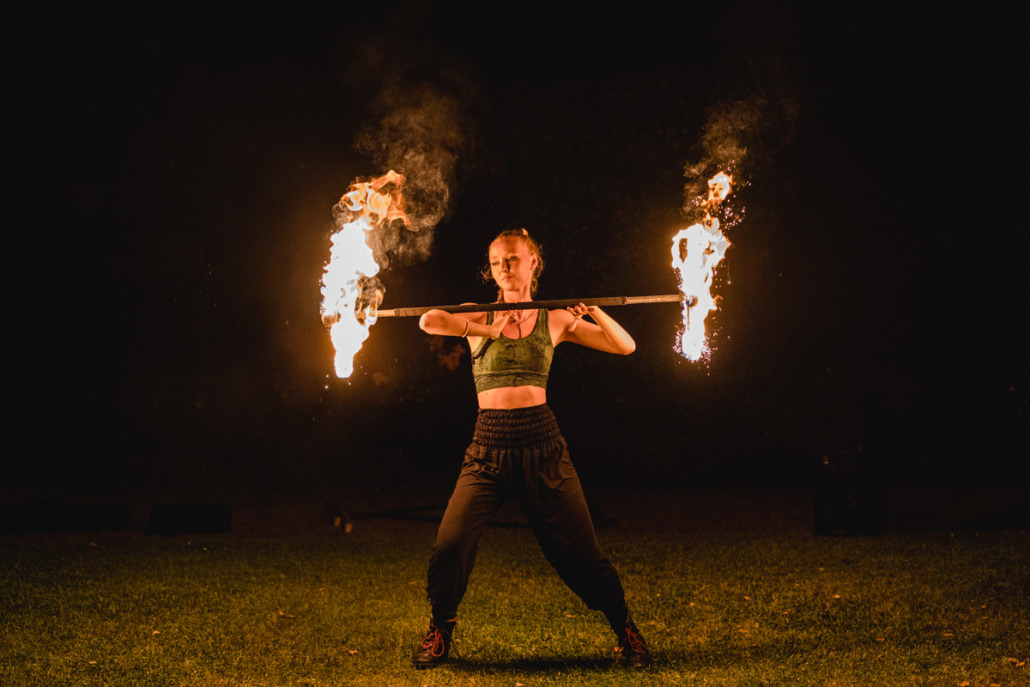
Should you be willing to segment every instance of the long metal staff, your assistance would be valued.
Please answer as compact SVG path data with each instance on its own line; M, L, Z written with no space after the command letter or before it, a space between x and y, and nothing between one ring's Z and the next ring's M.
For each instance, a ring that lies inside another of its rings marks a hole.
M397 308L378 311L378 317L408 317L419 316L431 310L440 310L451 313L481 312L532 309L555 309L575 306L581 303L585 305L613 306L675 302L685 302L688 307L693 306L697 299L692 296L684 296L680 294L671 294L667 295L607 297L534 301L511 303L498 302L485 304L471 304Z

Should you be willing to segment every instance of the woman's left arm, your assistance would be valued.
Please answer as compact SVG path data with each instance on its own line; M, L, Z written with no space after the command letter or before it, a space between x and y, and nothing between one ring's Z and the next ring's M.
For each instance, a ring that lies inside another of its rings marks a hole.
M553 315L557 318L562 330L557 342L568 341L606 352L627 355L635 351L636 345L634 340L623 327L599 307L580 304L565 311L553 311ZM588 314L595 322L588 322L582 318Z

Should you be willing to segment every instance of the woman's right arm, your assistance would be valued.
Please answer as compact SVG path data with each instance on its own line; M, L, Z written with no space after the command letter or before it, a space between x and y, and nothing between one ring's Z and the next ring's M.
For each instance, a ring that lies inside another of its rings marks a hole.
M486 313L455 314L436 309L423 313L418 323L422 330L432 335L498 338L504 326L511 317L510 313L506 313L496 318L492 325L486 325Z

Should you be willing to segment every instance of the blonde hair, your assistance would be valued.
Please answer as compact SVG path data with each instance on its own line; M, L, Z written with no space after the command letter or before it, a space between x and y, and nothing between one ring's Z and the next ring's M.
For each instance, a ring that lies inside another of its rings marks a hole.
M490 245L501 239L520 239L525 243L530 253L537 258L537 263L532 275L530 287L531 296L535 296L540 275L544 267L544 257L540 245L533 239L525 228L504 230L494 238ZM481 277L488 282L493 279L488 257L487 263L481 272ZM498 302L503 299L503 292L498 288Z

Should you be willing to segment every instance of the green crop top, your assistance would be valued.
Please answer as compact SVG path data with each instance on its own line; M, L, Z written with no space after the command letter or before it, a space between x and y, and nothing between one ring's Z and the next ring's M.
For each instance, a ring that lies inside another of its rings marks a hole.
M477 393L494 388L522 386L536 386L546 389L554 349L548 324L548 310L538 310L536 325L528 336L518 339L513 339L503 335L496 339L484 338L472 355L472 370ZM493 313L489 312L486 324L493 323Z

